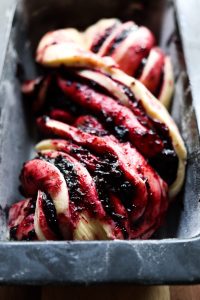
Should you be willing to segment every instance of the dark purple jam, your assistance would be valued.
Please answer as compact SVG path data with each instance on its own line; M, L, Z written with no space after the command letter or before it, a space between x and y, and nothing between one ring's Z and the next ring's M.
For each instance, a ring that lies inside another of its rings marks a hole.
M118 163L115 157L112 155L107 154L102 157L101 163L96 165L96 168L94 174L94 179L97 187L98 193L104 208L107 214L115 221L117 225L121 230L124 236L124 238L128 238L128 234L124 224L127 218L115 212L115 209L111 203L109 196L111 193L120 199L126 210L129 214L134 208L132 204L132 199L134 196L135 191L134 187L130 182L126 180L123 174L119 169Z
M36 203L36 197L33 198L29 201L28 206L24 209L25 215L25 217L31 214L34 214L35 213Z
M135 74L132 75L136 78L140 78L144 69L145 66L147 62L147 58L146 57L142 59L139 66L136 71Z
M97 53L105 41L116 27L118 25L116 24L113 25L105 30L102 36L98 39L97 40L92 46L91 49L92 52Z
M43 209L46 219L47 223L49 227L55 234L60 240L61 238L61 234L59 228L55 206L50 196L50 195L47 194L43 192L42 195L42 199L43 199L42 203Z
M109 134L101 125L96 118L92 117L86 119L80 124L76 127L87 133L95 135L100 136L100 137L105 136ZM98 126L99 125L101 126Z
M65 73L65 69L61 67L58 71L52 74L51 84L50 85L47 92L46 100L44 105L43 110L40 110L40 115L45 114L53 109L60 109L68 112L72 115L74 116L78 116L84 113L84 109L83 109L70 99L70 97L66 97L66 96L58 86L57 83L57 79L58 73ZM68 80L66 84L70 84L70 80ZM67 73L68 74L71 72Z
M70 150L70 155L77 159L85 167L89 170L94 170L95 168L97 163L99 162L99 158L97 156L93 156L89 150L80 146L76 146Z
M31 241L36 240L36 234L34 229L30 230L26 236L22 237L22 240L27 241Z
M131 200L134 196L135 190L134 186L128 181L126 179L124 175L120 169L119 170L119 166L118 162L114 156L112 155L107 154L102 157L102 159L101 163L97 165L94 173L96 177L96 181L104 182L103 183L104 185L108 191L118 195L123 204L129 212L132 208Z
M79 183L78 176L75 169L73 164L66 159L64 158L60 155L61 156L56 157L53 163L60 171L63 175L66 182L67 186L69 190L70 201L72 201L75 205L78 211L83 209L83 198L85 194L83 190L81 188Z
M106 53L107 56L111 56L115 50L119 45L121 42L125 40L132 31L134 31L138 30L138 27L134 25L130 28L125 29L120 32L115 38L112 42L112 43L107 50Z
M168 185L170 185L176 180L178 165L178 158L174 150L168 149L163 149L163 151L154 157L150 159L149 160L150 165L156 170L161 177L162 179L166 181Z
M17 234L18 225L16 226L14 226L10 228L10 239L13 240L17 240L16 234Z

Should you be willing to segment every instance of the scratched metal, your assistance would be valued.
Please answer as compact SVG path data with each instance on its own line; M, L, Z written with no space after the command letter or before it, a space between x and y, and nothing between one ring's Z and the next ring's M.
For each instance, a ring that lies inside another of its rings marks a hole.
M190 32L185 24L189 17L187 5L180 6L182 1L177 1L177 10L182 12L178 16L181 24L180 29L184 44L183 49L176 22L173 2L162 0L158 1L100 0L55 1L51 0L29 0L19 4L13 22L11 22L13 9L12 2L4 1L4 9L0 9L0 23L4 24L4 29L0 36L0 48L1 52L0 69L1 73L0 90L0 203L1 207L0 216L0 283L27 284L38 284L59 283L63 284L76 283L87 284L109 282L125 282L147 284L194 282L200 282L200 258L199 254L200 242L198 237L200 232L200 174L199 169L200 161L199 136L195 110L197 101L193 103L193 85L189 83L185 62L188 67L188 61L182 52L186 50L186 57L189 57L188 37L183 34ZM177 201L172 204L169 210L166 223L152 239L147 241L76 242L9 242L7 238L6 215L7 209L10 204L20 199L20 195L18 191L19 182L18 177L23 162L33 156L33 146L37 139L34 126L27 109L28 103L24 103L20 91L19 68L21 77L31 78L37 75L37 68L34 63L33 54L38 40L46 31L67 26L75 26L79 28L83 28L103 17L118 17L124 20L134 19L137 23L149 26L154 32L162 48L171 55L175 71L176 87L171 112L178 125L186 144L188 151L188 161L185 185ZM195 69L194 60L190 59L189 73L194 77ZM195 21L200 27L200 21L197 14ZM200 51L200 41L196 46L196 51ZM190 18L195 18L195 11ZM197 109L197 116L199 121L200 117Z

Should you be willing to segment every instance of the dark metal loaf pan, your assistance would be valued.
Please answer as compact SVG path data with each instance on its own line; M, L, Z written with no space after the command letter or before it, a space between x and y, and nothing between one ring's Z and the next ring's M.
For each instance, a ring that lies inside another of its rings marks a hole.
M1 14L0 23L3 19L4 30L1 34L1 55L6 57L2 66L0 61L1 74L0 91L0 202L1 206L0 223L0 283L13 284L83 283L128 282L146 284L181 283L200 282L200 202L200 157L198 128L185 65L188 61L184 57L177 27L174 4L163 0L158 1L98 0L56 0L29 0L19 4L11 23L12 8L6 16L6 5L12 5L10 1L4 3L5 9ZM23 162L30 157L35 141L35 130L21 98L19 76L19 71L23 65L25 76L30 78L35 76L37 72L34 62L33 55L37 43L42 34L51 29L67 26L74 26L83 28L102 17L118 17L124 20L133 18L137 23L147 25L154 31L160 44L172 57L175 72L176 84L176 89L171 110L185 141L188 151L188 160L185 186L178 200L171 205L165 225L151 240L140 241L56 242L10 242L7 238L6 215L7 207L21 198L18 192L18 175ZM192 0L188 5L179 0L176 11L181 24L180 28L183 38L186 57L197 55L193 47L188 44L188 35L194 35L188 28L188 6L195 8L191 17L195 23L190 25L196 29L200 23L197 14L199 4ZM190 61L189 72L194 79L195 69L195 56ZM197 89L193 90L192 84L192 92L197 100ZM195 43L196 49L200 53L200 48Z

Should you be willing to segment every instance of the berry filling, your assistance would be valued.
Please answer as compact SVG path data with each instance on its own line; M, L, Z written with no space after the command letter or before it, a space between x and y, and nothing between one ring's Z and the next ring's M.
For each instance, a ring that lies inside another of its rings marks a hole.
M170 60L160 49L154 46L155 42L153 34L146 27L139 27L131 21L123 23L116 19L104 19L81 33L72 28L57 30L46 34L39 43L36 53L36 61L43 66L43 75L36 79L23 83L22 90L32 107L39 131L46 139L36 145L37 156L24 164L20 177L23 194L28 198L12 205L9 211L9 220L10 238L16 240L82 240L145 239L150 237L163 223L169 203L169 196L174 197L179 191L183 183L186 157L186 150L177 128L167 111L163 106L150 92L169 103L173 86L173 79ZM136 76L138 81L131 77Z

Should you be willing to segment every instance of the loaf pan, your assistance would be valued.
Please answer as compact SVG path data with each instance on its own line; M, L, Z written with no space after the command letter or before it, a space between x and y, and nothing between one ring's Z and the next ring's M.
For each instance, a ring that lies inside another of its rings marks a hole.
M30 0L18 3L15 11L15 3L10 0L3 4L0 19L4 27L1 36L1 54L0 69L1 73L0 92L0 202L1 206L0 217L0 284L32 284L36 285L53 284L135 283L140 284L162 284L193 283L200 282L200 202L200 156L198 122L200 118L200 110L198 106L197 73L199 66L195 65L195 58L200 52L200 42L196 42L194 32L198 30L200 23L198 15L198 1L193 0L188 4L180 0L176 2L166 1L90 0ZM18 191L19 182L18 177L23 162L33 156L33 146L37 139L36 131L20 92L20 80L24 78L34 78L37 74L37 67L34 63L34 52L38 41L44 33L50 30L63 27L72 26L82 29L103 17L117 17L123 20L134 20L139 24L146 25L152 29L160 45L172 58L175 73L176 87L171 112L183 136L188 152L187 170L184 188L175 202L171 204L165 224L150 240L144 241L139 240L127 241L107 241L31 242L12 242L8 240L8 233L6 223L6 217L9 206L21 197Z

